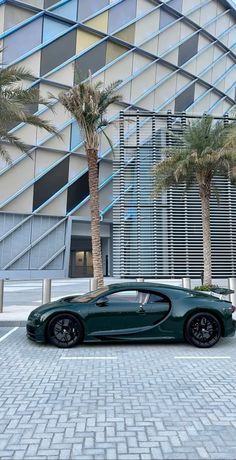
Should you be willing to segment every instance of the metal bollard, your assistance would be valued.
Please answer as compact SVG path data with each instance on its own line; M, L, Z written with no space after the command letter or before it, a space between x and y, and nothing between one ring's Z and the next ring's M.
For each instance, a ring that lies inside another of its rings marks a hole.
M0 313L3 313L3 306L4 290L4 281L2 278L0 281Z
M184 288L191 289L191 281L190 277L183 277L182 280L182 287Z
M42 302L43 304L47 303L51 301L51 279L43 279L42 286Z
M90 278L89 281L89 292L96 290L98 286L98 283L96 278Z
M230 300L235 307L236 305L236 278L234 277L228 279L228 283L229 289L235 290L234 291L234 293L230 294Z
M144 282L144 278L136 278L136 282Z

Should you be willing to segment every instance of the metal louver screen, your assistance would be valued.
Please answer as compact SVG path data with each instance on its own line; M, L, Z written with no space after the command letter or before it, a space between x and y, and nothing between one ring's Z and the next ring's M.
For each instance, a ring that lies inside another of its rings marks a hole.
M164 157L164 152L167 146L179 141L186 123L197 117L176 114L128 113L122 112L120 116L120 148L115 152L114 165L115 172L113 189L115 201L113 212L113 249L114 253L113 272L115 277L133 278L141 276L148 278L159 278L188 276L200 277L203 267L201 210L197 187L193 185L187 193L182 185L170 189L157 198L153 197L153 178L152 173L153 165ZM227 179L220 177L215 177L213 186L217 188L220 199L219 204L213 192L211 200L212 258L213 266L213 276L218 277L235 276L234 263L236 255L236 246L234 237L236 228L236 187L232 186ZM178 136L174 142L171 132ZM229 119L225 117L223 122L227 123Z

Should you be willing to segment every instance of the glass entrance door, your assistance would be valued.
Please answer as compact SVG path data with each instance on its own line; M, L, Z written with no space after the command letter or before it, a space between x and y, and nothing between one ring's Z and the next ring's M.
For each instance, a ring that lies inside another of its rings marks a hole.
M93 276L92 251L73 251L72 256L72 276L75 277L89 277Z

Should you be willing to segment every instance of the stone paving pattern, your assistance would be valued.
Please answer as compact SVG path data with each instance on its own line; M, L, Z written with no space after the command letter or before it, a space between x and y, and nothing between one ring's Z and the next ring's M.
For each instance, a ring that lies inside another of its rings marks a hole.
M38 345L26 340L24 328L20 328L0 344L1 383L0 388L0 459L96 460L217 459L221 460L236 459L236 339L230 338L223 340L212 349L203 351L184 344L87 344L68 350L61 350L48 345ZM231 356L231 360L177 360L174 356ZM64 356L82 356L87 357L112 356L118 359L104 361L94 360L60 360ZM10 329L0 327L0 337Z

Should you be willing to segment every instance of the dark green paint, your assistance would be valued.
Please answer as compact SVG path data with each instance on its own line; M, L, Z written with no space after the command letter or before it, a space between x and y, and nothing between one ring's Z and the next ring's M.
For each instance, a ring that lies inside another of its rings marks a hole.
M147 282L141 283L127 282L119 284L114 284L106 287L107 291L99 295L95 290L90 298L90 293L78 297L72 296L40 306L31 313L28 319L27 327L32 330L30 338L39 342L45 342L48 321L56 314L64 312L73 314L81 320L84 328L85 340L128 340L132 341L143 340L153 340L184 341L184 326L188 318L197 312L207 311L213 314L221 321L223 337L234 335L235 327L232 318L231 303L200 292L167 285ZM164 301L160 303L150 303L142 306L137 302L124 305L117 302L101 306L96 304L98 299L116 292L133 289L160 294L164 297Z

